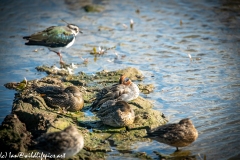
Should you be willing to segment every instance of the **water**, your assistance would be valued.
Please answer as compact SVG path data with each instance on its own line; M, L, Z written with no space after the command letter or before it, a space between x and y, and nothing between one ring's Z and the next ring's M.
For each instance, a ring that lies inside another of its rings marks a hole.
M209 159L227 159L240 154L240 99L240 76L239 72L240 66L240 3L234 0L228 1L220 0L212 1L196 0L198 1L180 0L162 1L158 0L107 1L92 1L96 4L103 5L104 11L97 13L87 13L80 7L91 2L85 1L53 1L34 1L30 3L23 1L0 1L0 38L0 71L0 90L0 122L11 110L14 92L4 88L3 84L12 81L21 81L25 77L29 79L40 79L46 75L36 71L35 67L41 65L58 65L59 58L54 54L44 47L32 46L25 46L22 37L53 25L66 25L60 20L63 19L70 23L75 23L83 30L84 34L78 36L74 45L63 52L63 60L69 63L82 63L80 56L89 60L88 65L81 65L74 73L81 71L90 74L103 70L113 70L131 66L143 71L145 78L144 83L152 83L156 87L153 93L143 96L155 102L155 109L162 111L168 117L170 122L177 122L181 119L187 117L191 118L199 132L199 138L191 145L182 149L192 155L196 155L199 160L205 156ZM154 141L132 145L132 152L144 151L156 158L153 150L166 154L174 153L175 148ZM89 54L93 47L99 46L109 47L117 47L96 59ZM134 21L133 31L130 28L130 18ZM110 153L109 159L118 158ZM120 57L115 61L116 53ZM128 28L124 28L123 24L127 24ZM39 52L33 52L36 48Z

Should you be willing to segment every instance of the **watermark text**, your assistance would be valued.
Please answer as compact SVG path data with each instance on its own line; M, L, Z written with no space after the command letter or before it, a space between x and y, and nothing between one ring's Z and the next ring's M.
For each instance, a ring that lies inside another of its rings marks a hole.
M33 158L44 160L42 159L53 158L66 158L65 155L65 153L61 154L54 154L39 152L32 152L28 153L20 152L16 154L14 154L10 152L0 152L0 159L5 158L3 159L8 158L31 158L35 159Z

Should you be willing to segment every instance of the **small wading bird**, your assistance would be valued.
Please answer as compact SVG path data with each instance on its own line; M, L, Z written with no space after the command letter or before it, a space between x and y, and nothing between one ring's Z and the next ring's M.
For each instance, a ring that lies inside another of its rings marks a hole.
M38 138L37 138L36 142L35 147L37 150L46 154L51 153L49 154L56 155L61 155L65 154L65 158L74 156L76 154L83 148L84 144L84 139L82 135L82 134L79 133L78 129L73 126L70 126L61 131L49 133L43 135Z
M39 87L35 89L35 91L41 94L47 105L53 108L58 108L58 107L66 109L66 110L74 112L82 109L84 105L84 101L82 95L82 94L79 89L75 86L70 86L64 89L63 87L53 86L42 86L44 87Z
M122 100L127 102L137 98L139 95L139 90L138 86L134 83L127 77L123 75L121 75L119 81L119 83L108 87L103 88L96 96L96 99L91 106L91 111L95 111L99 109L103 104L110 100Z
M187 119L182 119L179 123L167 124L159 127L152 130L148 130L147 136L144 137L153 139L162 143L168 144L168 145L176 147L176 148L178 152L178 147L184 147L189 145L196 140L198 136L198 132L190 119L186 118Z
M103 107L97 112L97 115L99 118L103 123L104 124L114 127L126 127L134 123L135 118L135 114L133 110L129 105L128 103L124 101L120 101L112 100L112 102L109 106Z
M64 64L63 59L62 61L62 56L60 52L62 47L68 48L73 45L75 41L75 37L77 36L79 32L82 33L82 31L80 31L79 27L73 24L70 24L66 22L67 24L67 26L52 26L42 31L38 32L35 33L29 36L25 36L22 38L27 40L29 41L24 44L29 45L36 45L45 46L49 48L49 50L55 52L60 58L60 64Z

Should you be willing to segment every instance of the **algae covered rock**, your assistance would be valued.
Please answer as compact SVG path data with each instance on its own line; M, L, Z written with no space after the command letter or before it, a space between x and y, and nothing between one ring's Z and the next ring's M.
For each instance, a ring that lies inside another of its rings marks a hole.
M118 80L120 75L124 75L132 80L141 80L143 79L143 75L141 71L135 68L131 67L127 67L127 68L119 70L113 71L106 71L104 70L100 72L97 72L97 75L104 77L102 78L107 77L111 77L113 79L117 79L118 82Z
M103 6L99 5L96 5L90 4L88 5L87 5L83 7L86 12L100 12L104 10Z
M134 127L142 127L149 126L150 128L154 128L162 125L166 123L167 121L165 118L164 114L162 112L155 110L152 109L153 105L150 101L143 98L139 96L138 98L128 103L130 103L130 104L133 108L136 116L135 120Z
M15 96L13 104L12 112L17 118L15 121L14 117L10 126L21 126L21 132L15 129L8 131L4 127L7 122L8 125L8 118L5 119L1 127L0 134L2 143L8 143L7 149L10 150L15 149L15 151L28 151L28 146L31 146L30 142L33 141L44 133L48 133L62 130L68 126L73 125L77 127L84 137L84 149L79 152L74 158L79 159L105 159L108 152L112 152L115 149L120 151L125 150L129 150L134 142L148 141L144 137L146 134L146 126L155 127L165 124L167 121L161 112L152 109L153 105L150 101L140 96L134 100L127 103L133 108L136 117L133 124L127 127L116 128L105 125L96 117L95 113L90 112L89 108L94 99L97 92L104 86L111 85L118 82L120 75L124 74L136 82L140 81L144 78L141 72L135 68L128 67L122 70L112 71L103 71L99 72L94 75L88 75L80 72L78 75L67 75L63 78L58 75L49 75L39 80L30 80L25 82L25 87L20 90L17 89L16 85L5 85L7 86L11 86L18 91ZM81 91L83 95L85 106L81 111L71 112L53 109L47 105L41 95L37 94L34 90L35 87L44 86L53 86L51 85L65 87L72 85L77 86ZM3 133L8 132L15 136L15 138L5 138ZM21 139L22 137L26 143L23 143Z
M0 127L0 148L1 152L6 152L16 154L19 152L23 152L27 151L28 147L31 143L31 139L32 137L30 133L30 132L27 131L25 124L21 122L15 114L11 114L6 116L1 126Z

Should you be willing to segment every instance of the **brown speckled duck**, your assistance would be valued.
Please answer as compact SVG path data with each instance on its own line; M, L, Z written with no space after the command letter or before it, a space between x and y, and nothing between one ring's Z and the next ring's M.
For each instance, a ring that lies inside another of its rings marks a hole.
M64 155L65 153L65 158L74 156L76 154L83 148L84 144L84 139L82 135L82 134L79 133L78 129L73 126L70 126L61 131L49 133L43 135L38 138L35 147L37 150L46 154L50 153L51 155L55 154L56 155Z
M84 101L81 93L78 87L74 86L70 86L64 89L64 88L56 86L43 86L45 87L40 87L36 88L36 91L41 94L45 101L47 105L54 108L58 108L59 107L67 109L68 111L72 111L72 112L81 110L82 109L84 105Z
M117 84L111 85L113 86L103 88L97 95L96 99L91 106L93 108L90 110L94 111L98 110L101 106L103 104L109 100L122 100L127 102L137 98L139 95L139 90L138 86L134 83L127 77L123 75L121 75L119 81L119 83Z
M164 125L154 129L152 131L148 131L148 135L144 137L153 139L162 143L168 144L168 145L176 147L176 148L178 152L178 147L184 147L189 145L196 140L198 136L198 132L190 119L186 118L187 119L182 119L179 123L169 124Z
M110 105L112 106L105 107L101 107L101 108L97 113L97 115L103 123L104 124L114 127L125 127L130 125L133 124L135 118L135 114L133 110L128 104L127 102L123 101L111 101L114 102Z

